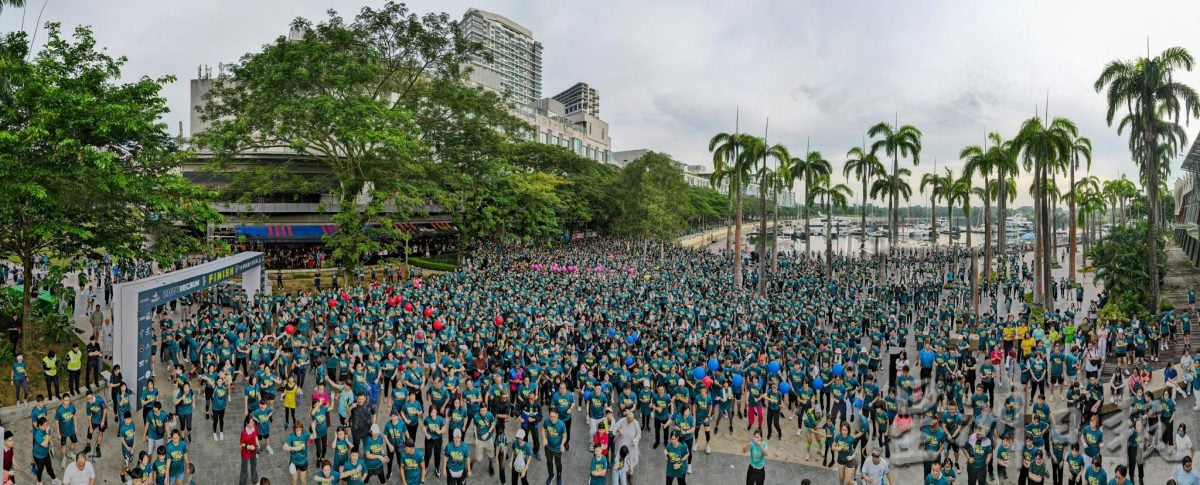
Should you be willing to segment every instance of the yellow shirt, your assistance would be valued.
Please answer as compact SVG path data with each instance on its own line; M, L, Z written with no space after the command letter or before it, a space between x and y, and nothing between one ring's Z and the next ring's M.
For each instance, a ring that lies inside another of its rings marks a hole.
M283 394L283 401L285 408L295 409L297 406L296 399L298 391L298 388L294 388L290 389L284 389Z
M1035 339L1031 337L1022 341L1021 344L1022 350L1024 354L1029 354L1033 349L1036 343Z
M73 371L79 371L82 367L82 354L80 351L72 350L68 352L68 361L67 366L68 370Z
M57 358L43 357L43 365L45 374L52 377L57 375Z
M1016 338L1019 339L1024 339L1028 332L1028 327L1024 326L1018 326L1016 332Z
M1009 326L1003 327L1003 340L1008 341L1012 341L1014 337L1015 329Z

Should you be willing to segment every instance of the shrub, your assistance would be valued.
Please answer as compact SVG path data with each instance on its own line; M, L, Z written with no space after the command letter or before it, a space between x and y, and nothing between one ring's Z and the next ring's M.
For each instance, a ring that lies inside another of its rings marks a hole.
M1160 303L1160 311L1165 312L1175 310L1172 303L1168 298L1163 298Z

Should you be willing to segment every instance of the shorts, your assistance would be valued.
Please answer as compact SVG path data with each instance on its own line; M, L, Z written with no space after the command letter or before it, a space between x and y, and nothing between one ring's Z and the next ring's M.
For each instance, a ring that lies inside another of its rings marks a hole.
M267 392L263 392L262 395L263 400L270 402L274 400L276 396L275 395L274 393Z
M184 480L185 474L186 473L181 472L177 474L171 474L168 481L170 483L182 482Z
M369 482L371 477L374 476L378 477L381 483L386 483L385 472L384 467L380 467L375 469L368 469L366 472L366 476L364 482Z
M69 439L73 443L78 443L77 434L73 432L66 435L60 435L60 446L66 444Z
M270 438L270 436L269 432L267 433L259 433L258 436L260 440L266 440Z
M306 472L307 470L307 464L303 465L292 464L290 467L290 471L295 470L291 473L294 474L298 472Z
M1063 384L1063 378L1060 374L1059 376L1051 376L1050 378L1050 382L1052 385L1055 384Z

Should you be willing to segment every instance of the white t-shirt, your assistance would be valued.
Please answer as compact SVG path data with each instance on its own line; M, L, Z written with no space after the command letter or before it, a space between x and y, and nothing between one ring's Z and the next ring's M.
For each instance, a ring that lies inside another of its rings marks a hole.
M868 457L865 461L860 470L862 474L866 475L868 484L873 485L881 485L889 472L889 465L886 459L881 458L878 464L874 463L873 458Z
M1192 441L1188 435L1181 437L1176 434L1175 439L1175 446L1181 456L1190 456L1193 449L1193 445Z
M85 462L84 468L80 470L75 462L71 462L67 467L64 473L62 485L90 485L91 481L95 479L95 474L93 466L91 462Z

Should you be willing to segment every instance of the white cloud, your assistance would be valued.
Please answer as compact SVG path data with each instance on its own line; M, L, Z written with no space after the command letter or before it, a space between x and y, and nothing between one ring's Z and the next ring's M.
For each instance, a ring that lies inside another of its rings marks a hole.
M847 148L859 145L869 125L898 118L923 129L925 150L915 176L954 160L963 145L980 143L986 131L998 130L1008 137L1050 97L1050 115L1071 117L1095 145L1093 172L1103 178L1136 173L1122 137L1106 125L1104 100L1091 86L1106 61L1145 55L1148 35L1153 53L1178 44L1200 55L1195 29L1200 2L1147 1L1135 8L1120 1L898 2L881 0L841 2L635 0L534 2L513 0L421 0L408 2L415 12L445 11L458 18L469 6L498 12L528 27L545 46L543 95L551 95L583 79L601 92L601 116L609 122L616 149L652 148L692 163L708 163L707 140L715 132L733 130L735 108L741 111L741 128L758 134L769 115L771 139L803 152L806 139L839 165ZM232 61L284 33L293 17L319 18L331 7L350 17L364 4L379 6L380 0L223 0L203 1L149 0L48 0L43 21L93 25L99 44L130 59L124 73L130 78L171 74L181 79L166 91L173 112L166 119L173 127L187 116L187 82L198 65ZM0 31L20 29L23 9L6 9L0 16ZM29 28L42 2L31 0L24 23ZM1180 77L1200 87L1200 72Z

